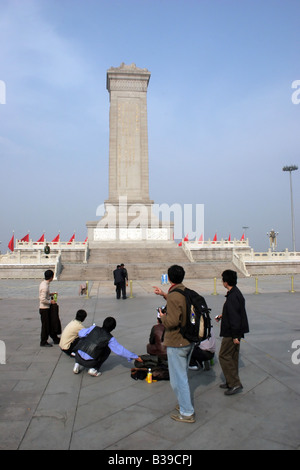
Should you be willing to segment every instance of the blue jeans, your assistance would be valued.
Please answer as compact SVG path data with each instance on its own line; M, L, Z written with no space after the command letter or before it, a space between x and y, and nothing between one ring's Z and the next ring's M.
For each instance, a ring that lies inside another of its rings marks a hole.
M170 381L171 386L178 400L181 415L188 416L192 415L194 412L194 408L192 404L188 376L188 367L194 344L182 347L167 347L168 365L169 369Z

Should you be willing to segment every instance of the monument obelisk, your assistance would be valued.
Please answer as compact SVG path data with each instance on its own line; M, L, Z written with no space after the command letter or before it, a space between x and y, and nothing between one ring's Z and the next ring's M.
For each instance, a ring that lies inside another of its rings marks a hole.
M147 112L147 90L151 73L145 68L138 68L135 64L127 65L123 63L118 67L111 67L107 72L107 89L110 95L109 130L109 196L105 203L105 215L99 222L87 222L89 241L122 240L170 240L172 235L171 224L161 224L152 212L153 201L149 198L148 135Z

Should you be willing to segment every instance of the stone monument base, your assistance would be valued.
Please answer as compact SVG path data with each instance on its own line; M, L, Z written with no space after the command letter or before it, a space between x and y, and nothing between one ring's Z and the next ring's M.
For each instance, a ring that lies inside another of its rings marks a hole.
M105 241L113 241L122 243L128 241L142 242L143 241L166 241L173 240L173 225L169 224L153 227L149 226L131 227L130 225L124 226L106 227L99 223L99 221L90 221L86 223L88 234L89 246L92 247Z

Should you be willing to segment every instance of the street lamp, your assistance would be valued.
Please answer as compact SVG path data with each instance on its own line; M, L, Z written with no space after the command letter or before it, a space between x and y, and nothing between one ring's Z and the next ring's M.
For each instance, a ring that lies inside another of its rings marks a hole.
M293 199L292 184L292 171L298 170L298 166L294 165L289 165L291 166L285 166L281 169L284 171L289 171L290 175L290 183L291 203L291 207L292 227L292 235L293 245L293 249L294 253L296 251L295 242L295 236L294 217Z

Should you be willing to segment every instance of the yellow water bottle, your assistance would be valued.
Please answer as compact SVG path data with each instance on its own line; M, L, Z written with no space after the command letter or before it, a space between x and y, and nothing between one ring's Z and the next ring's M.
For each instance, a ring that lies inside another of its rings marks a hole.
M152 372L150 367L148 370L147 377L147 381L148 383L152 383Z

